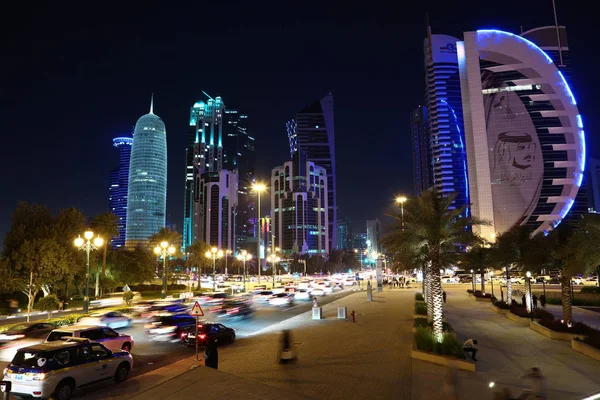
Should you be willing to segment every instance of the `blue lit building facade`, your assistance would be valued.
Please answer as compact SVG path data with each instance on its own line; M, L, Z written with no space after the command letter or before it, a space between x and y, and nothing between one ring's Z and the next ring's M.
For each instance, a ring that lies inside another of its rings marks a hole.
M139 119L135 126L130 161L126 227L126 247L133 247L140 245L148 245L148 238L165 226L166 210L167 170L167 146L165 126L161 118L153 113L153 103L151 103L150 112Z
M423 129L418 139L413 150L413 157L419 159L419 165L415 169L421 173L420 179L416 182L417 192L427 189L430 181L442 195L449 195L453 193L457 196L453 203L453 207L461 207L470 203L464 134L463 111L456 47L457 38L445 35L433 35L429 34L424 43L426 80L425 102L427 127L419 128L413 124L413 136L415 129ZM423 165L428 157L431 166L429 170ZM427 137L429 148L423 149Z
M411 112L410 121L411 140L413 159L413 178L415 189L415 193L419 196L427 189L433 186L432 175L432 165L430 153L430 137L428 127L427 110L425 106L420 106Z
M125 246L127 211L127 202L130 160L133 138L128 136L113 138L113 146L119 149L119 166L110 171L109 178L109 210L118 218L118 235L112 238L111 243L114 248Z
M327 172L328 224L327 229L328 249L337 249L337 213L336 180L335 146L334 133L334 107L333 96L330 94L307 106L296 114L296 118L287 123L286 127L292 158L296 152L302 151L308 160L324 168Z
M338 249L343 250L352 250L352 240L353 236L352 235L352 230L349 223L348 219L344 218L338 220L337 229L337 241Z
M469 173L469 186L473 215L491 222L490 226L476 228L485 239L492 240L496 235L519 225L527 226L534 233L546 233L560 223L572 208L583 181L586 153L582 118L579 113L576 100L566 79L552 57L531 41L520 36L497 30L482 30L475 32L465 32L463 41L456 42L463 104L465 136Z

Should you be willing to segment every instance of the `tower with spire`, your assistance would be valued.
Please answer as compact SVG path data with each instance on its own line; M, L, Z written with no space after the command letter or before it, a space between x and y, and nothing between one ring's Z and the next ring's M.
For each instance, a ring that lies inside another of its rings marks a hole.
M165 226L166 210L167 166L167 149L165 125L160 117L154 114L152 94L149 113L140 117L135 126L131 153L127 200L127 211L125 243L126 247L134 247L138 245L148 245L148 238Z

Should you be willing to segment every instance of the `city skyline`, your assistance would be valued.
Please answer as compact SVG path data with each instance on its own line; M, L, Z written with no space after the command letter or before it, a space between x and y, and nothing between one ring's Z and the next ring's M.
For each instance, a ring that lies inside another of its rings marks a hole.
M96 215L106 210L106 190L109 170L116 165L117 156L107 143L116 133L127 131L144 109L145 100L153 90L159 98L168 98L161 116L169 127L169 176L167 221L182 231L183 195L181 173L184 169L185 125L190 105L200 97L203 89L214 96L221 95L251 115L257 139L257 178L267 180L271 168L290 158L283 125L296 110L330 91L336 96L336 152L338 167L338 211L340 217L347 217L354 230L363 230L364 220L379 218L392 209L395 193L413 194L408 116L418 103L423 91L422 43L425 36L424 12L430 9L430 23L434 31L456 36L470 29L498 26L517 34L522 24L525 30L553 23L551 6L536 7L514 2L513 7L523 8L526 17L501 17L499 5L482 15L478 15L479 8L474 1L471 12L467 6L459 12L440 3L414 11L415 24L398 26L390 24L377 8L362 18L348 10L335 30L327 24L328 19L318 20L308 15L299 15L299 29L273 25L243 25L220 34L229 43L239 40L241 31L253 38L269 36L267 43L259 49L250 70L258 79L249 79L248 73L232 67L220 76L212 77L210 82L196 76L190 63L175 74L159 61L161 67L138 68L135 56L153 49L163 53L171 42L144 30L139 50L130 39L119 45L116 37L129 37L126 32L96 38L88 28L80 27L95 43L114 45L114 55L106 54L105 45L100 46L105 61L97 62L96 55L78 49L77 44L49 34L41 53L27 56L19 46L41 45L33 36L26 36L8 47L19 68L7 67L15 82L33 76L34 82L45 79L61 90L48 93L21 88L9 82L6 86L3 109L18 109L7 116L8 131L13 132L7 143L14 151L2 159L4 171L20 167L26 175L34 175L33 167L23 162L24 152L51 165L39 185L22 185L16 177L8 176L7 186L17 188L2 199L0 237L8 230L10 214L20 200L43 203L54 209L71 206L81 208L86 215ZM573 62L573 85L587 129L592 133L599 124L592 112L596 107L593 88L587 89L583 82L595 82L592 67L597 53L586 48L581 41L571 40L570 51ZM559 24L567 26L571 38L585 37L590 28L571 5L558 1ZM299 47L301 63L288 66L274 63L282 54L270 52L284 42L299 43L306 40L316 43L315 49ZM52 135L22 125L24 118L34 107ZM352 40L365 44L371 60L367 63L352 57ZM41 16L51 11L41 8L32 18L31 28L45 29ZM347 35L360 20L370 28L362 32L363 37ZM90 28L102 23L114 28L116 20L99 15L98 21L88 21ZM362 205L373 192L378 193L374 206L366 215ZM598 140L591 134L587 136L589 153L597 156ZM91 134L81 135L82 116L93 127ZM195 34L190 34L177 48L182 55ZM363 193L356 195L355 181L368 182ZM401 47L403 51L402 60L385 50ZM377 65L378 79L368 72L368 65ZM259 72L269 65L276 65L279 72ZM324 55L322 65L313 66L314 56ZM79 67L61 74L58 68L70 65ZM84 78L91 81L84 91L80 84ZM171 21L165 29L173 29L176 25ZM402 91L404 99L398 99L397 92ZM33 103L44 103L45 107L35 107ZM379 99L371 104L364 99ZM240 49L245 58L250 53ZM364 168L356 168L358 160ZM152 6L145 13L154 13ZM85 172L89 179L80 179ZM69 117L62 118L66 109Z

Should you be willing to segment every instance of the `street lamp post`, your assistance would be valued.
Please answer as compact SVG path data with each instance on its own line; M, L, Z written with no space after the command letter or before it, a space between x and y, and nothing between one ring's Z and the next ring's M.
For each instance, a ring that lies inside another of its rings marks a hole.
M237 259L243 262L243 284L244 292L246 292L246 261L250 260L252 256L245 250L241 250L243 251L237 255Z
M163 258L163 282L161 294L161 298L165 300L167 293L167 262L168 256L174 254L176 250L174 246L170 245L167 241L163 241L154 248L154 253Z
M472 268L471 271L470 271L472 275L472 291L475 292L475 283L476 283L474 271Z
M395 198L396 203L400 205L401 213L401 225L404 230L404 218L403 205L407 200L408 199L404 196L399 196Z
M223 252L222 250L218 250L216 247L212 247L211 250L206 252L205 255L208 258L213 260L213 292L216 292L216 259L219 258L223 257Z
M276 264L277 263L281 260L279 256L278 257L276 253L280 251L280 249L278 248L274 248L274 250L270 252L272 253L267 257L267 262L271 262L273 271L272 272L272 279L273 289L275 286Z
M261 260L260 249L262 232L261 227L261 220L260 215L261 209L261 192L266 190L266 185L258 182L252 185L252 189L257 193L257 254L258 284L260 284L261 274Z
M90 263L90 251L97 249L103 245L103 239L98 236L92 240L94 235L92 231L85 231L84 234L84 238L79 237L74 240L74 245L81 250L86 251L86 280L84 301L83 310L84 314L87 314L89 311L89 285Z
M533 321L532 297L531 288L531 277L532 275L530 271L526 271L526 290L527 292L526 297L526 301L527 311L531 313L531 317Z
M494 294L493 279L493 275L494 275L493 271L490 271L489 274L491 287L492 293L492 298L495 297Z
M228 249L224 252L225 260L225 274L227 277L228 273L228 256L232 254L232 250Z

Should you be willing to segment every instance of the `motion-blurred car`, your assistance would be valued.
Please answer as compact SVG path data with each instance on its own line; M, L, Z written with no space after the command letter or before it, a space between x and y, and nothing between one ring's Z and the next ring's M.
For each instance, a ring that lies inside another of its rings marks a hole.
M314 289L310 290L310 295L313 296L325 296L325 291L321 288L312 288Z
M294 300L299 301L309 301L311 298L309 291L306 289L297 289L293 294L294 296Z
M187 314L176 314L178 315L154 317L151 322L145 325L150 340L157 341L175 341L179 340L180 336L184 329L195 325L197 319Z
M208 293L201 296L197 298L196 299L200 305L205 305L212 306L222 304L229 296L229 294L224 292L218 292L214 293Z
M253 298L256 302L263 303L268 303L268 302L273 295L273 291L263 290L255 293L254 292Z
M73 326L65 326L55 329L49 333L44 343L48 343L67 339L71 337L88 339L102 344L106 347L113 351L117 351L124 350L130 352L134 345L134 341L132 336L125 334L121 334L110 328L106 327L96 326L75 325Z
M129 317L119 312L111 311L112 312L93 314L89 317L85 317L80 319L78 323L85 325L92 325L107 326L113 329L123 328L126 327L130 327L132 323L132 319Z
M188 308L187 306L178 301L161 301L153 304L150 308L140 314L143 319L149 318L163 316L175 315L186 311Z
M117 293L112 293L105 297L91 301L90 304L93 307L105 307L114 306L125 305L125 302L123 298L124 292L115 292ZM134 292L133 303L142 299L141 294L138 292Z
M460 281L461 280L457 277L448 275L445 275L441 277L441 281L444 283L459 283Z
M198 325L198 336L197 340L199 346L203 347L209 342L216 339L217 346L218 345L235 342L236 337L235 330L218 323L204 322ZM189 346L195 346L196 336L196 329L195 325L186 328L181 334L181 341Z
M269 300L269 305L274 306L289 306L293 304L293 295L285 293L280 293L272 296Z
M219 311L214 313L216 317L224 319L235 318L243 318L251 316L254 310L248 302L244 301L230 301L225 303L221 306Z
M347 278L343 281L343 285L346 286L352 286L356 285L356 281L355 278Z
M18 324L1 334L0 335L0 361L11 361L19 349L28 346L43 342L50 331L54 329L53 324L34 322Z

